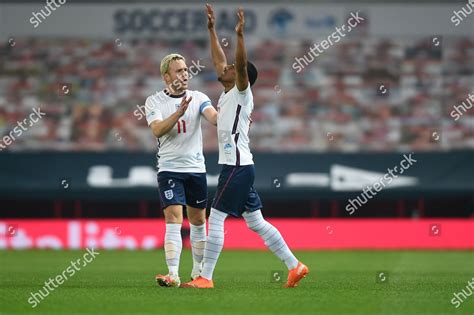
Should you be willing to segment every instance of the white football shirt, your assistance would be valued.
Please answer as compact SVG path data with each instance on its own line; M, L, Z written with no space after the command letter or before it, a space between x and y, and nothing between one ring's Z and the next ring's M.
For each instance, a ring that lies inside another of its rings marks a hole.
M190 103L186 112L169 132L158 139L157 167L159 172L165 171L185 173L205 173L206 171L203 150L201 126L201 116L203 112L207 107L212 106L209 97L202 92L188 90L180 96L171 95L165 90L150 96L146 99L145 106L146 118L148 125L157 120L164 120L176 112L184 96L188 97L192 96L192 100Z
M251 122L251 114L254 107L252 91L249 84L246 90L240 92L236 85L230 90L227 93L223 92L218 101L218 119L217 123L219 146L219 164L233 165L236 166L254 164L252 155L249 146L249 131Z

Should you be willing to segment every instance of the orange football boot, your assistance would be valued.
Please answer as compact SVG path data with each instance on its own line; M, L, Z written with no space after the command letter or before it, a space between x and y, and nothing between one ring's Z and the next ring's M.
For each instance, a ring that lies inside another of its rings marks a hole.
M200 276L196 278L196 279L189 282L185 283L180 286L183 288L198 288L203 289L214 288L214 285L212 280L209 280Z
M297 286L300 280L304 278L309 272L309 271L308 267L301 262L298 262L298 263L297 267L290 270L289 270L287 282L285 285L286 288L292 288Z

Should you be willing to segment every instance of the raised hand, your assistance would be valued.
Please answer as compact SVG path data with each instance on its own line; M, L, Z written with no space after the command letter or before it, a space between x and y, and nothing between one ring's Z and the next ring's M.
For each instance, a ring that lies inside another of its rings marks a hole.
M208 29L210 29L214 28L215 22L215 17L213 9L211 5L210 4L206 4L207 11L208 23Z
M239 20L235 28L235 30L238 35L242 35L244 30L245 21L244 12L242 7L241 6L238 10L237 15L239 18Z
M191 96L187 99L185 95L182 100L180 105L177 111L179 115L179 117L182 117L185 113L192 99L192 96Z

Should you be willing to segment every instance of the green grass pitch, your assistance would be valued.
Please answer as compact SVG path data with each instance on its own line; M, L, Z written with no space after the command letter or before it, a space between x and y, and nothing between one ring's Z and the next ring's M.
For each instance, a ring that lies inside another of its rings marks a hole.
M454 293L466 288L467 282L474 277L474 252L465 251L342 251L296 252L297 257L309 266L311 272L296 289L285 289L274 273L285 271L284 265L269 252L261 251L223 251L215 272L215 289L207 290L164 288L158 287L154 281L155 274L166 271L163 251L99 251L101 255L52 292L34 310L27 301L31 292L37 292L48 278L59 274L69 266L70 261L82 257L83 251L0 251L0 314L220 314L365 314L391 314L395 315L424 314L474 314L474 297L470 297L457 309L450 303ZM191 252L187 249L182 255L180 272L182 280L188 280L191 267ZM377 272L386 272L385 281L377 280Z

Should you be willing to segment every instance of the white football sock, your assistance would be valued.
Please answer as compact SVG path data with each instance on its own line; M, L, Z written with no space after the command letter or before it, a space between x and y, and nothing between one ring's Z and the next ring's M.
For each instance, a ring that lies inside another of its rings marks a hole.
M193 270L191 276L199 275L202 269L202 262L203 258L206 239L206 225L205 223L201 225L196 225L190 224L190 239L192 248L193 264Z
M166 224L165 242L164 246L165 250L166 263L167 263L170 275L178 275L180 257L182 249L181 224Z
M213 272L217 262L219 256L223 247L224 241L224 222L228 214L212 208L208 219L209 225L208 235L207 240L205 246L203 262L203 269L201 273L201 276L207 279L212 280Z
M289 248L278 230L272 225L264 219L260 210L251 212L247 211L242 214L246 222L248 227L253 231L257 232L264 241L266 246L282 261L284 262L289 270L297 267L298 261Z

